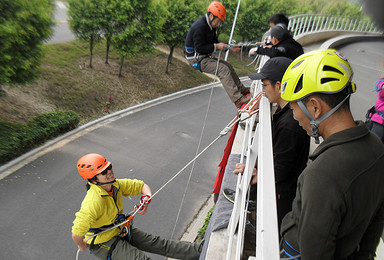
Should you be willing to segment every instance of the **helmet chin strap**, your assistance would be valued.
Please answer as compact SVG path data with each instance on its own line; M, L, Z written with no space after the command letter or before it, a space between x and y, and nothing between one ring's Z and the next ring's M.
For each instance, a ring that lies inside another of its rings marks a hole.
M217 18L219 18L211 13L213 17L211 21L209 18L209 17L208 13L207 16L209 23L210 26L213 30L212 24L215 19Z
M100 186L103 185L111 184L117 181L115 180L108 182L101 183L103 182L98 182L94 183L90 181L87 182L90 184L92 184Z
M117 180L112 180L114 181L107 182L101 183L103 182L98 182L95 184L100 186L103 185L111 184L115 182Z
M319 137L320 137L319 131L318 127L320 123L326 119L338 110L343 103L350 97L350 94L348 94L340 103L316 120L314 120L312 116L309 112L307 108L302 101L299 101L297 102L299 106L303 112L307 117L310 121L311 129L312 133L312 137L316 138L315 139L315 143L318 144L320 143Z

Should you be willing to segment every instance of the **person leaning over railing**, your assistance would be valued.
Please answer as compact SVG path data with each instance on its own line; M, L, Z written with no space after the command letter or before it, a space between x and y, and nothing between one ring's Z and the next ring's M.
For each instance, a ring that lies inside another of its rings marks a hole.
M280 225L283 218L292 208L292 202L295 196L297 181L298 177L307 164L309 152L310 139L306 133L299 125L297 121L295 120L287 102L282 99L280 95L282 77L292 60L285 57L276 57L268 60L259 72L248 76L253 80L262 80L263 94L268 98L269 102L278 104L278 107L272 118L272 132L273 154L277 206L278 226L280 230ZM251 188L250 200L256 200L256 178L253 178L253 184ZM245 164L236 164L234 174L242 173L245 168ZM257 165L253 173L257 178Z
M285 252L282 257L292 257L305 260L348 259L374 259L376 248L383 230L384 216L384 146L374 134L370 132L362 121L354 121L350 108L350 95L356 91L355 84L351 81L353 74L351 67L346 58L334 50L319 50L310 52L301 56L292 62L285 73L282 82L281 97L290 104L294 117L309 135L313 136L318 144L320 136L324 140L309 157L311 161L301 174L298 181L298 187L291 211L285 217L282 222L281 233L283 240L282 246Z
M257 54L262 55L266 55L270 57L277 57L281 56L289 58L293 60L299 56L304 53L302 46L292 38L287 28L281 24L277 24L271 29L270 33L272 46L269 45L252 48L249 52L249 57Z

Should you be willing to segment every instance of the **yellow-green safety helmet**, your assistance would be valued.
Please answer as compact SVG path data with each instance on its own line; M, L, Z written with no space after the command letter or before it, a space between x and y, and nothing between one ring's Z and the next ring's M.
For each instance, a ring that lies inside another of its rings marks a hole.
M283 77L282 82L281 96L283 100L290 102L298 101L313 93L323 93L328 94L336 93L344 89L345 87L350 86L352 93L356 91L356 87L352 81L353 71L347 59L334 49L328 49L326 50L318 50L309 52L300 56L293 61L287 69Z

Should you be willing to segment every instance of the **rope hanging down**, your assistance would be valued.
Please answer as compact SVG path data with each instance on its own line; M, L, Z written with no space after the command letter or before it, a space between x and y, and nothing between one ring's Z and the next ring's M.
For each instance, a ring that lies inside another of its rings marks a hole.
M191 179L195 164L196 161L194 161L188 178L187 184L186 184L182 199L181 200L175 223L172 231L171 238L172 240L176 227L181 211L182 206L184 202L187 190L188 190L189 184ZM195 156L197 155L200 149L200 147L202 139L205 129L207 119L211 104L213 93L213 86L211 86L211 89L208 103L202 128L200 135L199 142L197 147ZM216 82L216 79L219 66L221 51L220 51L218 56L215 73L214 72L214 77L213 82Z

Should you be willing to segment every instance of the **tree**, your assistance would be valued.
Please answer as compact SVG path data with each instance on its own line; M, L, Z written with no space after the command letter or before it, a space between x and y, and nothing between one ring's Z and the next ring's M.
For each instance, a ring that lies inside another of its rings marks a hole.
M68 0L69 5L68 12L71 18L69 21L70 28L77 38L85 40L89 40L90 44L90 56L89 67L92 68L92 63L93 51L94 43L100 40L102 31L101 30L101 5L99 0Z
M269 28L268 22L267 21L269 17L273 14L271 10L272 2L268 0L261 0L257 1L246 1L242 6L242 10L239 15L237 23L237 30L238 34L242 37L242 41L261 40L261 38Z
M165 0L164 3L166 9L165 22L162 28L162 32L165 44L169 47L170 51L168 58L165 72L168 74L169 73L168 69L171 62L173 56L174 48L179 45L183 45L189 28L191 24L196 18L196 5L193 3L189 3L183 0Z
M104 36L106 40L106 58L105 63L109 65L109 53L110 47L112 43L112 37L117 34L123 31L125 26L125 23L118 22L118 15L116 11L119 6L120 0L100 0L100 14L101 18L100 23L100 27Z
M124 63L125 56L135 56L140 50L151 50L154 44L160 40L160 33L162 24L161 8L153 3L151 0L139 0L125 1L121 0L117 9L116 10L116 21L123 30L112 37L112 44L120 55L121 59L120 63L119 76L122 76L122 70Z
M0 69L0 83L17 82L21 83L30 80L36 75L36 69L39 67L40 59L42 55L42 43L52 35L53 16L54 0L2 0L0 3Z

